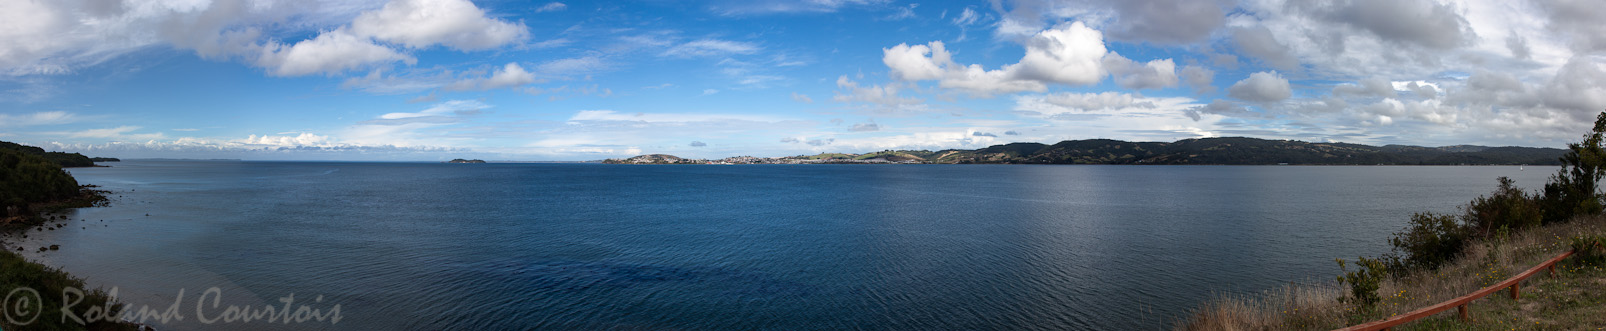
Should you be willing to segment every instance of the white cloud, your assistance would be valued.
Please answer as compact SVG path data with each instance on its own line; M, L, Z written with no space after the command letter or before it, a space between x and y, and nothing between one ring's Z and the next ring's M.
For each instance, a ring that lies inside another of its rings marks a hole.
M487 49L520 41L528 37L528 30L522 23L517 24L487 17L485 12L467 0L394 0L377 11L364 12L351 23L352 34L371 37L377 40L404 45L410 48L424 48L439 44L459 50L474 50Z
M491 106L475 100L452 100L446 102L440 103L418 112L399 112L387 113L379 116L379 119L390 120L437 116L448 116L474 114L482 110L490 108Z
M1217 89L1213 86L1213 82L1215 71L1201 66L1189 65L1182 68L1181 73L1182 78L1188 86L1192 87L1196 95L1197 94L1213 93Z
M800 94L795 92L791 92L791 97L793 101L804 103L814 103L813 99L804 94Z
M1115 0L1111 1L1118 16L1113 24L1111 36L1123 40L1132 40L1162 43L1183 44L1204 40L1217 28L1223 24L1224 14L1219 2L1213 1L1185 0Z
M706 96L716 94L720 92L719 90L715 89L707 89L703 90L701 95Z
M733 41L714 39L702 39L681 44L664 51L663 56L690 57L722 56L732 54L753 54L762 48L757 45L752 43Z
M668 124L674 124L700 122L725 122L734 121L757 122L778 122L784 119L758 115L726 114L665 113L622 113L611 110L586 110L578 112L567 120L571 122L601 121L606 122L630 122Z
M1067 92L1036 96L1025 96L1017 98L1017 102L1023 102L1027 103L1041 101L1067 110L1083 112L1095 110L1120 109L1129 107L1154 108L1153 102L1146 101L1144 97L1125 93L1112 92L1092 93L1072 93Z
M447 89L452 90L479 89L484 90L511 87L516 87L537 82L538 80L533 73L529 72L515 62L510 62L489 76L484 78L471 78L458 81L448 86Z
M916 98L901 97L899 84L861 86L844 75L839 77L836 82L838 90L831 100L838 102L861 102L875 105L877 110L894 111L914 110L923 104L923 100Z
M146 1L125 3L116 1L7 1L0 4L0 22L11 23L0 34L0 74L13 76L69 73L79 67L94 65L148 46L166 44L182 50L193 50L202 58L213 60L237 59L265 68L271 75L290 76L323 73L330 74L377 64L414 61L411 56L390 48L394 44L417 49L439 44L461 50L485 49L517 42L528 36L524 25L489 18L468 0L398 0L382 5L373 1L351 2L330 2L303 0L278 1ZM267 32L298 35L313 27L324 31L309 39L280 41Z
M805 0L801 1L795 0L740 0L736 1L725 1L717 5L708 7L713 11L722 15L732 16L737 15L786 14L801 13L826 13L835 12L844 7L851 6L861 6L886 4L890 0Z
M1333 88L1333 94L1342 96L1347 95L1378 97L1388 97L1392 98L1397 96L1396 89L1405 86L1379 77L1374 77L1361 80L1355 84L1342 84L1338 85Z
M607 69L610 66L598 56L585 56L581 57L559 59L543 63L537 67L538 71L544 74L555 75L577 75L595 72Z
M164 134L160 132L143 134L129 134L142 128L138 126L120 126L112 128L90 129L73 132L67 132L64 134L71 138L87 138L113 140L146 140L162 138Z
M1228 90L1228 96L1242 100L1257 102L1276 102L1291 98L1291 88L1288 81L1274 71L1272 72L1257 72L1252 74L1247 78L1232 85Z
M377 63L400 61L412 64L417 62L413 57L399 53L387 47L376 44L366 38L357 37L342 29L321 33L316 38L299 42L293 45L283 45L273 41L263 48L261 56L257 60L258 65L269 69L271 74L279 76L298 76L319 73L334 73L358 68Z
M1291 70L1299 67L1299 61L1291 48L1278 40L1267 27L1258 25L1251 27L1239 27L1231 30L1233 41L1240 51L1244 52L1261 60L1266 64L1282 70Z
M567 5L563 3L557 2L550 2L540 7L535 10L537 12L542 12L561 11L566 9Z
M1175 65L1171 59L1153 60L1146 63L1139 63L1123 57L1116 53L1111 52L1104 57L1103 64L1114 78L1115 82L1120 86L1124 88L1136 90L1165 88L1177 86L1179 80L1175 69Z
M848 130L852 132L865 132L880 131L880 126L875 123L857 123L848 129Z
M1085 26L1081 21L1040 32L1027 41L1026 53L1018 65L1006 66L1005 71L1010 72L1012 77L1071 85L1086 85L1096 83L1106 74L1100 63L1106 52L1101 33Z
M987 70L979 65L961 65L955 62L941 41L934 41L924 45L912 45L902 44L883 50L883 62L891 71L893 78L908 81L938 80L941 87L958 89L979 96L1028 91L1044 91L1048 83L1076 86L1095 84L1108 74L1102 64L1107 53L1101 33L1088 27L1080 21L1039 32L1027 40L1025 54L1018 63L1006 65L998 70Z
M74 114L63 111L48 111L46 112L37 112L29 114L0 114L0 127L21 127L73 123L76 119Z

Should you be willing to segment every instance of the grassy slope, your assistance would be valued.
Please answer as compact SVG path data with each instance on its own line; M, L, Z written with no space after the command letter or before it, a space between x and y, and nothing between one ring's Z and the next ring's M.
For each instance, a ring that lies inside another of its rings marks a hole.
M58 308L63 307L62 298L64 289L69 287L89 291L83 280L74 277L61 270L30 261L11 251L0 251L0 289L12 294L14 289L25 288L32 289L41 294L36 298L42 301L44 309L37 319L25 325L16 325L0 317L0 330L135 330L136 326L130 324L99 321L86 325L81 325L69 319L66 323L61 323L63 317ZM94 289L82 302L72 306L74 314L81 319L92 306L105 306L109 299L106 294ZM7 302L7 309L14 309L26 292L16 292L22 294L11 298L12 302ZM32 306L32 309L23 309L24 312L33 312L41 306ZM18 315L13 311L13 317L21 320L24 315Z
M1336 300L1344 292L1336 286L1288 286L1256 295L1224 296L1207 303L1177 325L1177 330L1328 330L1384 318L1414 310L1467 294L1515 275L1569 249L1570 239L1577 236L1606 236L1606 216L1581 217L1569 223L1550 225L1512 235L1508 239L1479 242L1469 245L1462 258L1437 270L1384 281L1379 291L1384 299L1374 312L1359 312ZM1512 301L1505 291L1474 301L1469 307L1470 322L1460 321L1454 309L1393 329L1398 330L1527 330L1592 329L1606 325L1606 270L1598 263L1580 263L1571 257L1557 266L1558 277L1535 276L1523 284L1519 300Z

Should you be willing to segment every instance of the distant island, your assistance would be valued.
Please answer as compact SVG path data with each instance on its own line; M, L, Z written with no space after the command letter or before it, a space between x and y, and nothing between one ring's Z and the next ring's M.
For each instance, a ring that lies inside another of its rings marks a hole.
M663 154L650 154L621 159L603 160L609 164L1144 164L1167 165L1559 165L1559 159L1566 151L1558 148L1496 147L1465 145L1434 147L1399 145L1374 146L1344 143L1316 143L1288 140L1273 140L1238 137L1188 139L1171 142L1132 142L1105 139L1069 140L1050 145L1038 143L1012 143L971 150L952 149L936 151L918 150L889 150L864 154L828 153L782 157L763 157L741 156L718 159L692 159Z
M458 158L460 159L455 159L448 161L444 162L447 163L486 163L486 161L478 159L462 159Z

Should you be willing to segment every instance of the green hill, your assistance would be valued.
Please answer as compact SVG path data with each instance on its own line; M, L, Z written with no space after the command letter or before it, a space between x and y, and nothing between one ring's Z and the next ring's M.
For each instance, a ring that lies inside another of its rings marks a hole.
M1292 164L1323 165L1450 165L1467 164L1490 165L1556 165L1564 150L1552 148L1462 146L1429 147L1390 145L1383 147L1345 143L1313 143L1297 141L1234 137L1187 139L1169 143L1155 142L1130 142L1104 139L1063 141L1053 145L1030 143L1014 143L973 150L951 150L939 152L935 163L1014 163L1037 164L1208 164L1241 165Z
M48 152L41 148L8 142L0 141L0 150L8 150L41 157L57 164L62 167L91 167L95 166L94 161L88 157L78 153L52 152ZM110 161L117 161L116 159L108 158L97 158Z

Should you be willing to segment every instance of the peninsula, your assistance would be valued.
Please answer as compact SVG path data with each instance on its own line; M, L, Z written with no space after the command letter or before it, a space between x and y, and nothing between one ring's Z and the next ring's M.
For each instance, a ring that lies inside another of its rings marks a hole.
M1175 142L1131 142L1105 139L1069 140L1050 145L1038 143L1012 143L971 150L953 149L936 151L918 150L889 150L864 154L828 153L782 157L763 157L741 156L718 159L692 159L663 154L651 154L622 159L609 159L602 162L612 164L1147 164L1170 165L1491 165L1557 165L1565 150L1553 148L1515 147L1495 147L1464 145L1433 147L1398 145L1375 146L1344 143L1322 143L1237 137L1182 139Z

